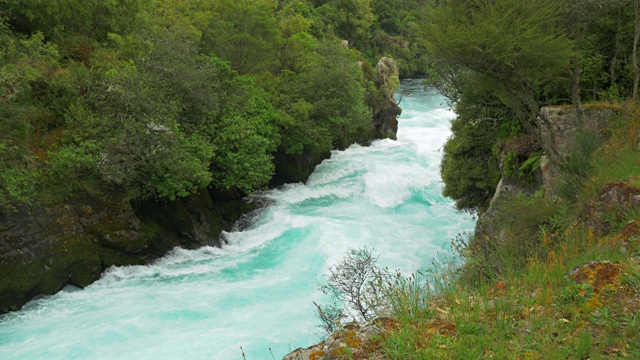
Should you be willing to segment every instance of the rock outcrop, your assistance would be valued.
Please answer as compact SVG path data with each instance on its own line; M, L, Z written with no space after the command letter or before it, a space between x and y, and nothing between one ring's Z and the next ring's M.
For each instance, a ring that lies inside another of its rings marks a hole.
M597 233L607 234L612 230L614 225L624 219L627 214L632 211L640 212L640 188L633 187L621 182L616 182L604 185L593 199L580 210L579 217L579 221L592 230Z
M20 309L24 303L37 296L53 294L69 284L81 287L87 286L99 278L103 270L111 266L144 264L163 255L175 246L194 248L206 245L220 246L219 234L223 230L229 230L236 219L252 209L252 205L233 198L222 199L213 197L206 190L188 198L169 203L140 202L134 206L122 199L92 198L86 197L73 199L64 204L38 207L21 206L15 211L0 214L0 313Z
M547 154L556 155L560 157L554 161L565 161L574 149L577 140L577 136L580 131L591 131L596 133L603 134L610 125L610 121L615 112L614 110L604 107L585 107L582 121L579 117L575 108L563 106L550 106L541 108L539 122L541 142L543 148Z
M384 360L385 358L376 351L380 346L380 341L376 339L385 334L388 326L393 326L392 320L388 319L381 319L364 324L354 322L347 324L342 328L334 332L324 341L305 349L297 349L290 353L284 356L283 360L335 360L347 358L369 360Z
M562 166L570 157L576 145L580 131L586 131L605 136L612 117L615 113L613 109L598 107L586 107L582 119L580 119L575 108L563 106L542 107L538 124L540 131L540 143L533 147L529 145L525 146L511 145L512 149L503 149L503 153L510 150L514 150L518 156L526 158L527 155L540 148L547 154L540 157L540 166L535 172L535 182L531 184L526 184L516 178L504 177L500 180L490 206L480 214L476 225L474 241L482 244L485 238L500 239L503 235L496 224L497 220L495 212L497 203L503 199L522 193L529 195L542 188L546 199L554 199L559 182Z
M542 181L545 191L545 196L549 197L553 196L558 185L558 176L563 163L569 159L576 145L579 132L584 131L605 135L606 129L610 126L610 121L615 111L609 108L599 107L586 107L581 120L578 115L576 109L572 107L551 106L542 108L539 120L540 135L542 147L545 151L546 155L541 158Z
M373 120L375 125L377 138L390 138L395 140L398 127L397 117L401 114L402 110L398 105L394 97L394 93L398 88L400 84L399 79L399 69L394 59L387 57L382 57L376 65L377 76L374 82L376 86L382 93L383 97L381 101L377 102L374 108Z

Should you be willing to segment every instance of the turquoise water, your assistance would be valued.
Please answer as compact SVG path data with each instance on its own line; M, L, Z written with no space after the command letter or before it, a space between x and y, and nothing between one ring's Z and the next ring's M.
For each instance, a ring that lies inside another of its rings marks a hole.
M318 290L318 282L323 280L329 266L338 262L348 248L366 246L380 253L379 264L408 273L428 266L435 255L448 253L449 241L459 232L472 229L474 222L467 216L456 212L451 201L442 197L439 174L440 148L450 133L448 124L453 114L445 109L444 99L436 93L423 91L419 82L405 82L399 132L397 141L385 140L374 142L369 148L355 145L344 151L334 152L331 158L318 166L306 185L296 183L261 195L273 199L274 204L259 214L247 230L226 234L230 243L222 248L204 248L193 251L178 249L151 265L111 268L97 282L81 290L69 287L56 295L28 303L22 311L0 316L0 359L243 359L242 348L248 360L276 359L299 347L306 347L318 341L313 301L322 302L323 296Z

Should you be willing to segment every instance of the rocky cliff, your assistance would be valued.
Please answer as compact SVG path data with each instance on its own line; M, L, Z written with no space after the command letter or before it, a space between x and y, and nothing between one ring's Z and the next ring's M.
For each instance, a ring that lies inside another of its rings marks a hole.
M579 116L575 108L566 106L551 106L542 108L538 124L540 142L534 146L529 143L529 146L520 147L518 155L525 158L537 150L543 149L545 154L540 157L539 167L535 171L535 182L529 183L515 177L503 176L497 187L488 209L479 215L474 236L475 242L482 243L486 238L495 239L501 239L501 232L497 226L496 209L498 203L520 193L531 195L538 190L542 190L546 199L554 199L557 195L560 184L562 170L570 159L578 141L578 134L588 132L605 138L615 111L609 108L593 106L585 108L583 116Z
M229 230L236 219L252 209L252 205L232 197L224 198L203 192L171 203L147 202L132 204L122 199L112 198L78 197L63 204L48 206L21 206L16 211L0 214L0 313L18 309L25 303L36 296L53 294L68 284L84 288L99 278L103 270L111 266L143 264L163 255L175 246L189 248L220 245L219 233L223 230Z
M399 86L399 72L398 67L394 59L387 57L382 57L376 65L377 76L373 81L382 94L382 98L373 109L374 113L373 116L376 133L376 138L387 138L396 139L398 126L397 117L401 114L402 110L398 105L394 97L395 92Z
M255 209L254 205L243 201L243 194L225 192L209 189L179 200L170 202L147 201L131 203L116 196L78 196L60 204L45 206L18 206L15 211L0 213L0 313L19 309L33 297L53 294L68 284L83 287L97 280L106 268L113 266L144 264L163 255L175 246L190 248L221 245L220 233L224 230L229 230L237 219ZM396 117L401 111L392 95L399 84L397 67L393 59L383 58L378 65L378 75L375 84L384 97L373 106L375 133L366 135L367 139L376 138L395 138L397 127ZM304 152L300 155L275 154L276 174L270 185L276 186L289 182L304 182L318 164L330 156L330 152L319 154Z
M367 102L373 113L373 131L358 135L349 142L367 144L376 139L396 139L398 124L397 118L402 112L393 95L400 85L398 67L394 59L387 57L382 57L375 67L375 73L371 79L375 87L375 91L378 96ZM304 182L313 171L314 167L332 155L329 151L317 153L306 149L300 154L289 154L282 150L278 151L275 155L274 162L276 166L275 174L270 183L271 188L287 183ZM343 44L348 47L348 43Z

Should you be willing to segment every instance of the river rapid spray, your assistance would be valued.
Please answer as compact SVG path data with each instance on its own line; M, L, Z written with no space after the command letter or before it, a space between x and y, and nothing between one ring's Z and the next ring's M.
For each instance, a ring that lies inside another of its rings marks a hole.
M441 195L442 186L439 174L440 148L450 134L449 121L452 117L439 93L423 90L420 81L403 82L402 113L397 141L377 140L369 148L355 145L344 151L338 151L318 166L306 184L294 184L261 194L274 202L255 218L246 230L225 234L229 243L221 248L204 248L197 250L176 249L152 265L112 268L105 272L100 280L82 290L70 287L53 296L30 302L20 311L0 316L0 359L134 359L242 359L241 345L247 360L276 359L298 347L306 347L317 341L313 301L322 301L323 296L318 290L318 283L324 280L328 266L338 262L348 248L368 247L380 254L379 264L406 273L426 268L438 253L447 255L450 241L459 232L472 230L475 222L467 216L456 212L453 203Z

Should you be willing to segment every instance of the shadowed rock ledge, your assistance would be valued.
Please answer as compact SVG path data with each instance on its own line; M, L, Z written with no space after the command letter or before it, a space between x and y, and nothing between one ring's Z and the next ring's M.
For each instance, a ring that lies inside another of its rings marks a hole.
M131 203L115 195L77 196L59 204L44 206L17 206L15 211L0 213L0 313L17 310L32 298L54 294L68 284L84 287L99 279L103 271L110 266L136 265L148 263L162 256L176 246L190 249L205 246L220 246L224 239L220 237L221 232L231 230L235 221L260 206L243 200L245 194L202 189L199 193L174 201L142 201ZM374 82L383 98L372 105L372 131L359 137L362 142L380 138L396 138L397 118L401 111L392 95L399 85L397 66L392 58L382 58L378 64ZM300 155L275 154L276 174L270 185L274 187L289 182L304 182L319 163L330 156L330 152L315 154L306 152Z

